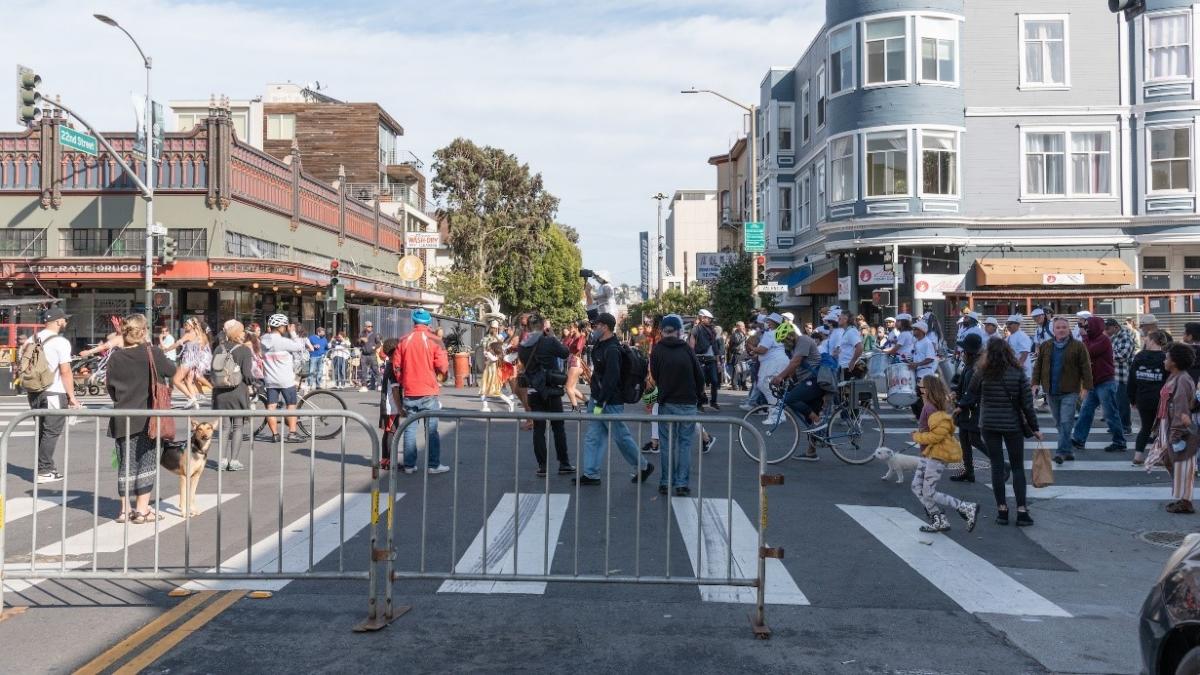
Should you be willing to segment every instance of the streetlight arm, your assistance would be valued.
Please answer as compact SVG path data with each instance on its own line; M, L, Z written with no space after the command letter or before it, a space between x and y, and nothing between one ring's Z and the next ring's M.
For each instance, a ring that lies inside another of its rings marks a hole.
M145 53L131 33L119 24L114 22L111 25L117 28L127 36L134 45L142 59L146 69L151 69L151 60Z
M708 89L693 89L687 90L682 90L681 93L708 93L718 97L740 108L749 113L753 113L753 106L747 105L740 102L719 92Z

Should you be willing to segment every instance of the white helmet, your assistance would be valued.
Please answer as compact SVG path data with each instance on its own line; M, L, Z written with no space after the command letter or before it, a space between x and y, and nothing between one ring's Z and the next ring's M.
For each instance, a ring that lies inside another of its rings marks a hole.
M270 316L268 320L268 326L272 328L278 328L276 327L286 326L290 323L287 315L278 313Z

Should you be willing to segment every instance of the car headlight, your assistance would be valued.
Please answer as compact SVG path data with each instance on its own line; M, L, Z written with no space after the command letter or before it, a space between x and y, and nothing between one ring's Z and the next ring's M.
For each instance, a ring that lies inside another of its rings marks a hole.
M1181 544L1166 562L1157 582L1161 583L1172 573L1182 560L1194 550L1200 542L1200 533L1193 533L1186 536Z

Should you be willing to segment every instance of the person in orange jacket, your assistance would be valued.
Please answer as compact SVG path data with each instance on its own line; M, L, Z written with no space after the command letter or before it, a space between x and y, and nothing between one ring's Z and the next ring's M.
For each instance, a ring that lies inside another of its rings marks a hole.
M419 308L412 311L413 331L400 340L392 356L392 364L396 379L402 390L404 415L441 409L438 375L445 376L449 373L449 362L447 352L441 340L430 332L429 325L433 318L427 310ZM432 475L449 472L450 468L440 463L440 438L438 433L436 416L426 419L427 472ZM416 473L416 424L405 427L403 438L404 462L402 469L406 474Z

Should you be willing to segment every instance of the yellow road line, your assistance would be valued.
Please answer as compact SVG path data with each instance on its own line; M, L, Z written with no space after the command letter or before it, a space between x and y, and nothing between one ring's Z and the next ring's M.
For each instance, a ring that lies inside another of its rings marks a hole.
M225 593L183 624L160 639L116 671L116 675L134 675L150 665L187 637L211 621L245 595L246 591L240 590Z
M215 595L217 591L204 591L185 600L147 624L77 670L73 675L95 675L125 657L134 649L186 615Z

